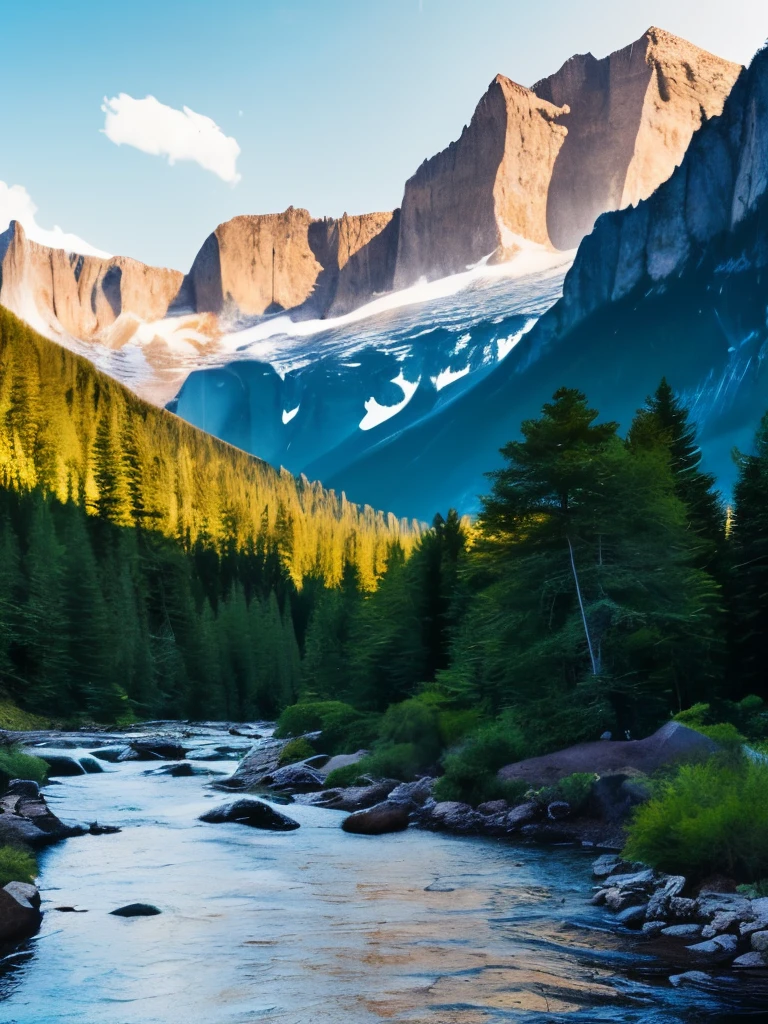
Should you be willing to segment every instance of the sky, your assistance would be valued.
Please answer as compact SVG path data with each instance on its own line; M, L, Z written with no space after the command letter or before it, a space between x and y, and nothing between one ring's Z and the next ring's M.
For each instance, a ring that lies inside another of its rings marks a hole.
M220 223L238 214L277 212L294 204L319 217L391 209L399 204L404 183L421 162L457 138L492 78L500 72L527 86L558 69L571 54L591 51L599 58L639 38L650 25L660 26L728 59L746 64L768 35L766 0L553 0L208 0L134 0L120 5L97 0L8 0L0 4L5 91L0 113L0 221L14 214L37 225L39 238L68 248L74 233L94 251L129 255L146 262L187 270L205 237Z

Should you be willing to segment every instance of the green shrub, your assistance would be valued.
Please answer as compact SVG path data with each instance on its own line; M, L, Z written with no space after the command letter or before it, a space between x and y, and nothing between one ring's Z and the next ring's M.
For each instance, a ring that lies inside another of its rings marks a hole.
M740 894L745 896L750 899L755 899L768 897L768 879L762 879L756 882L737 886L737 890Z
M326 783L328 787L345 786L353 785L365 776L376 779L397 779L403 781L412 781L421 768L421 758L418 748L413 744L406 743L381 747L357 763L334 770L327 776Z
M447 749L457 745L473 732L477 731L481 724L481 718L480 713L474 710L460 710L446 709L438 712L438 726L442 746Z
M698 726L696 730L716 742L724 753L730 755L741 755L746 738L739 732L735 725L728 723L719 723L714 725Z
M0 772L4 773L10 779L32 780L42 785L47 779L48 764L40 758L23 753L18 747L5 747L0 750Z
M436 801L456 801L468 803L475 807L487 801L505 799L512 807L524 801L529 788L529 784L516 780L501 780L495 773L487 772L476 777L471 784L464 778L459 778L455 775L446 774L435 782L434 794Z
M274 734L276 738L298 737L306 733L320 731L322 735L318 744L323 753L331 754L353 752L371 746L377 738L380 716L360 712L348 704L337 701L300 703L290 706L282 712Z
M387 746L410 744L419 750L421 760L425 766L436 760L439 756L441 749L438 716L436 709L416 697L390 706L385 713L379 729L382 745Z
M654 797L638 808L628 830L628 839L623 856L630 861L640 861L666 872L682 874L700 879L716 871L746 883L768 875L768 763L743 758L737 762L727 762L718 756L704 763L684 765L669 778L661 782Z
M311 743L305 737L300 737L289 740L281 752L278 761L280 766L291 764L302 761L314 756L317 752Z
M673 720L692 728L697 728L708 723L710 719L711 707L709 703L697 703L675 715Z
M440 799L454 799L476 805L489 799L497 799L503 796L495 780L496 772L505 765L520 760L525 754L525 743L521 730L508 712L495 722L483 726L467 738L460 748L447 754L444 760L445 775L439 780L437 791Z
M28 883L33 882L37 874L38 867L34 855L29 851L20 847L8 846L0 846L0 887L4 886L13 881Z
M586 806L592 791L593 786L598 776L593 773L575 773L558 781L555 790L555 799L567 802L574 813L578 813Z

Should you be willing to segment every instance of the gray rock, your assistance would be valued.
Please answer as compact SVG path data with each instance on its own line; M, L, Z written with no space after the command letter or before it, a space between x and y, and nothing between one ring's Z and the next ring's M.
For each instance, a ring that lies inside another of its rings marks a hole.
M641 889L622 889L615 887L611 887L606 891L604 902L607 907L615 912L619 912L629 907L635 906L641 903L645 904L645 897Z
M110 915L128 918L137 917L144 917L160 915L161 911L153 905L142 903L135 903L110 911Z
M669 981L674 987L678 987L689 984L694 986L699 985L705 985L712 979L708 973L700 971L689 971L676 975L670 976Z
M349 766L358 763L371 752L364 750L360 750L355 753L336 755L327 760L320 770L326 776L336 769Z
M656 937L667 927L666 922L661 920L657 920L655 921L646 921L642 928L642 933L650 937Z
M326 776L300 762L279 768L265 775L259 781L261 785L268 786L276 791L285 793L316 792L323 789Z
M265 802L253 799L240 799L213 809L200 816L199 820L209 823L226 823L230 822L243 824L253 827L273 831L290 831L300 828L299 823L275 810Z
M730 911L718 911L714 916L709 924L704 927L701 935L705 938L711 938L718 934L732 930L737 930L740 918L737 914Z
M79 759L79 762L87 774L95 774L102 773L103 769L99 763L94 757L84 756Z
M422 808L431 795L435 780L429 777L425 777L414 781L397 785L389 794L388 801L395 803L402 803Z
M650 893L654 888L657 878L655 872L651 869L645 869L640 871L627 874L616 874L611 876L609 883L611 887L616 887L620 889L626 889L639 890Z
M737 894L708 892L702 892L697 899L697 915L702 921L709 922L713 920L717 914L722 912L731 913L742 919L747 919L752 916L753 910L749 900L745 897Z
M0 942L24 938L35 934L39 927L42 919L42 915L38 907L33 905L26 896L18 892L9 891L7 887L0 890Z
M122 754L130 748L124 746L114 747L102 748L92 751L92 756L100 760L110 763L118 763Z
M695 944L686 946L690 951L698 955L724 957L735 952L739 943L735 935L719 935L711 939Z
M662 887L653 893L649 902L648 915L649 921L669 917L671 900L681 895L686 883L685 876L669 876Z
M625 865L622 859L617 854L603 854L595 860L592 866L593 877L600 879L606 878L615 873L618 873L619 869Z
M451 886L449 884L436 881L425 887L424 892L432 892L447 893L455 891L455 887Z
M541 807L536 803L532 801L520 805L514 808L507 813L505 817L504 824L508 831L514 831L538 819L541 815Z
M342 829L346 832L363 835L378 835L406 830L409 823L409 813L406 804L385 801L370 808L350 814L342 823Z
M509 810L509 804L505 799L487 801L478 805L476 809L479 813L485 816L503 814Z
M625 927L632 928L641 928L645 920L646 913L646 909L645 905L630 906L626 908L618 914L617 919L618 923Z
M435 828L458 832L472 832L482 820L482 815L478 815L469 804L453 801L443 801L435 804L431 809L429 816L429 823Z
M25 900L34 908L39 910L41 903L41 898L40 893L36 886L30 883L25 883L17 881L12 881L2 888L18 900Z
M691 923L687 924L680 924L664 927L660 933L666 937L681 938L695 938L700 936L702 930L701 925Z
M6 789L6 795L15 795L32 799L36 799L40 798L40 788L37 782L30 780L15 779L10 781Z
M687 920L692 918L696 915L697 909L696 900L683 897L672 897L669 902L669 908L670 916L676 919L683 920Z
M768 953L768 930L764 931L753 933L751 937L751 942L752 950L761 953Z
M571 805L565 801L554 801L547 806L547 817L551 820L557 821L569 817L572 813Z
M287 742L283 740L268 739L257 742L246 754L231 777L218 785L221 788L242 789L257 784L265 775L278 769L280 756Z
M768 966L768 961L762 953L753 951L742 955L736 958L732 963L732 967L744 969L746 968L755 969L762 969Z
M360 786L327 790L298 797L300 802L329 809L352 812L369 808L387 799L391 792L400 784L395 780L381 780L365 786Z

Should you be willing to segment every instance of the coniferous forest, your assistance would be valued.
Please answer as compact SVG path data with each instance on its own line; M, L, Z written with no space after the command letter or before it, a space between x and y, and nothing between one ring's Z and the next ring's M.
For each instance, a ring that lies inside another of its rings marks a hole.
M502 720L506 737L523 737L525 751L540 751L610 732L642 736L688 706L766 695L764 679L768 545L768 419L762 426L753 455L738 455L739 481L728 509L701 468L694 427L666 381L638 412L625 437L577 392L563 387L504 449L505 467L491 476L481 515L473 524L449 510L427 529L358 507L306 480L297 481L143 403L78 357L41 338L6 311L0 311L0 473L0 676L6 696L27 710L65 719L81 716L98 721L169 716L240 718L277 715L288 706L346 709L352 741L398 748L410 766ZM420 749L428 718L436 738Z

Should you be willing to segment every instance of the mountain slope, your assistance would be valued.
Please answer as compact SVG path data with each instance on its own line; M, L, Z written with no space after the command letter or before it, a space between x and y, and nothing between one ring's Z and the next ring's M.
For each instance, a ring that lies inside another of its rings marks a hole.
M153 530L193 546L198 541L217 547L280 542L287 570L298 585L308 575L317 575L332 585L340 581L346 561L353 562L366 586L371 586L383 565L390 545L399 540L408 548L419 529L368 507L359 508L319 485L290 476L141 401L121 385L95 370L87 361L42 338L7 311L0 308L0 485L21 491L40 488L65 502L70 498L117 525L151 525Z
M488 487L479 470L499 464L497 449L518 431L521 419L531 415L561 385L581 387L605 417L625 424L663 374L691 406L699 427L705 466L716 473L726 490L732 480L731 445L749 446L759 417L768 405L768 383L763 365L768 337L765 312L768 303L768 51L762 51L737 82L720 117L708 121L696 135L681 166L651 198L635 207L600 217L594 231L582 243L564 286L564 295L503 362L471 392L328 481L378 501L385 492L392 508L419 510L428 498L439 506L458 504L463 511L476 507L476 495Z

